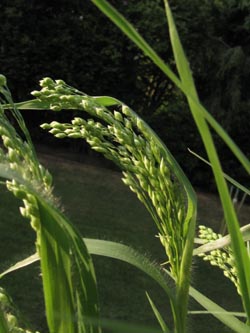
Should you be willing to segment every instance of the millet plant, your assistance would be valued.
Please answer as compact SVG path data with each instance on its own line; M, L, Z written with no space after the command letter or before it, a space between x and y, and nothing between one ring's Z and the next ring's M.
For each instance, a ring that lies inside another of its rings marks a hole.
M40 260L47 320L49 333L68 333L101 332L101 322L99 318L99 305L95 275L91 254L106 256L124 261L138 268L154 279L162 288L171 305L173 328L165 318L170 314L160 314L149 295L148 299L163 332L186 333L189 295L197 301L210 313L236 332L250 332L250 261L245 242L248 238L248 226L241 228L228 189L226 178L235 183L229 177L224 175L211 133L211 127L224 141L248 173L250 171L250 162L200 102L186 56L182 47L168 3L164 1L177 74L161 59L126 19L104 0L92 0L165 74L185 95L207 153L207 157L213 171L224 213L229 235L224 237L205 227L200 227L199 239L195 238L197 205L195 191L178 164L165 145L151 128L128 106L114 98L106 96L90 96L68 85L64 81L45 78L40 81L41 90L32 92L34 100L13 104L4 75L0 77L1 106L0 111L0 133L4 146L0 155L0 176L7 179L6 186L15 196L22 200L21 214L29 219L37 237L36 244L37 254L20 262L1 274L0 278L36 260ZM57 201L53 195L52 178L49 172L39 163L28 131L18 109L51 110L57 112L69 109L76 109L88 114L90 118L76 117L69 123L60 123L56 121L41 126L59 139L68 138L85 139L92 148L117 164L123 172L123 182L134 192L150 213L158 231L159 239L166 252L166 265L162 267L153 264L145 257L126 245L100 240L84 239L61 211ZM241 321L190 286L190 278L193 255L199 255L222 269L225 275L235 283L243 304L246 323ZM12 313L8 298L4 291L0 289L0 333L29 331L19 327L18 318ZM202 243L200 247L194 249L195 242ZM174 287L169 281L169 277L173 279ZM13 126L13 119L19 129ZM247 193L247 189L239 185Z

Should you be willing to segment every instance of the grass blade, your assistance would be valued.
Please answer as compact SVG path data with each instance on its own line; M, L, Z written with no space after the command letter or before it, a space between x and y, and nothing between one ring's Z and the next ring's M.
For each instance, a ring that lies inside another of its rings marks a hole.
M99 314L98 299L96 285L96 281L92 261L84 242L73 227L60 212L49 206L43 201L39 199L39 208L41 216L41 265L43 276L47 314L51 324L52 332L75 332L76 326L78 326L78 332L100 332L99 326L91 327L85 321L86 318L98 318ZM58 319L53 311L58 310ZM61 293L59 297L58 291Z
M248 195L250 195L250 190L248 189L244 186L228 175L224 173L223 174L224 178L233 185L237 188L239 189ZM196 153L189 149L187 150L193 155L199 159L203 162L211 167L211 163L210 163L205 159Z
M158 267L151 263L149 259L136 251L130 247L122 244L109 241L100 240L94 239L85 239L86 245L89 251L93 255L99 255L108 257L126 262L134 266L142 271L148 275L156 281L163 289L173 304L175 303L175 298L173 289L169 286L167 281L163 274Z
M205 240L197 239L195 239L195 243L199 244L203 244L195 249L194 248L193 254L194 256L203 253L222 248L230 245L231 244L230 235L227 235L217 240L207 243L205 243ZM0 274L0 278L10 273L27 266L36 262L40 259L37 253L34 254L18 262ZM244 241L250 241L250 224L249 224L240 228Z
M30 100L17 103L14 103L15 107L21 110L46 110L50 109L50 107L49 103L43 102L45 101L40 101L36 99L32 99L34 100ZM12 108L12 104L5 104L4 106L3 104L3 109L7 109L7 110Z
M153 278L154 278L157 283L165 289L166 287L169 288L166 282L166 279L163 274L163 271L158 271L156 274L156 280L152 275L152 264L142 255L128 247L124 245L117 243L99 240L86 239L86 244L90 253L94 255L99 255L121 260L130 264L140 269L146 273ZM193 298L207 310L213 314L216 318L224 323L228 327L234 330L239 333L250 333L250 327L243 323L233 315L193 288L191 286L189 293ZM164 269L165 273L171 276L169 272ZM147 268L148 264L151 266ZM161 278L159 274L162 276Z
M59 234L56 240L42 226L41 231L41 242L40 246L41 264L41 268L43 279L43 285L45 298L46 312L46 316L49 328L51 332L57 332L64 333L69 332L73 333L75 330L75 326L74 307L72 293L72 285L70 279L70 261L65 250L68 249L63 249L58 242L66 242L59 239L61 235ZM52 223L54 222L50 217L47 223ZM41 213L44 214L40 209Z
M220 163L212 137L201 110L197 105L199 101L195 86L189 66L177 32L170 8L167 1L167 0L164 1L169 25L170 38L179 74L187 92L186 94L192 114L198 128L212 166L213 171L223 207L225 218L231 237L232 247L236 261L237 268L242 296L242 301L249 321L250 319L250 301L249 297L250 293L250 263L246 248L241 234L239 228L239 224L233 204L226 184ZM194 98L198 101L195 105L193 102Z
M175 299L173 287L170 287L168 283L169 279L161 270L161 269L151 262L148 258L129 247L125 245L118 243L113 242L94 239L89 239L85 238L84 242L86 245L88 250L91 254L104 256L123 261L132 265L139 269L151 277L155 281L159 284L160 287L164 290L170 301L172 307L175 307ZM41 260L37 253L25 259L27 264L31 264L36 261ZM12 267L16 268L12 270L11 268L2 274L2 275L10 273L15 270L20 268L22 266L18 263ZM51 307L52 300L48 299L49 307ZM93 313L89 313L89 318L94 318ZM46 283L50 284L50 281L46 281ZM60 230L56 230L56 232L60 232ZM49 284L46 288L50 288ZM50 278L48 275L48 279ZM87 291L89 290L86 288ZM46 268L45 271L46 274Z
M195 95L190 95L189 87L186 87L183 83L170 68L149 45L130 23L112 6L108 2L104 0L91 0L106 16L110 18L113 23L117 25L127 36L131 40L154 62L185 95L190 97L196 107L199 107L203 115L208 122L214 129L227 145L241 163L248 173L250 173L250 162L237 146L234 142L218 123L213 117L200 103L195 97Z
M238 319L231 313L224 310L224 309L214 302L207 297L202 294L194 288L190 286L190 296L193 298L201 305L211 314L228 327L232 329L234 331L238 333L250 333L250 327L242 322Z
M78 333L83 333L87 332L96 333L101 332L98 326L91 326L86 323L86 317L98 318L99 313L98 300L95 276L91 258L85 245L81 237L69 222L55 207L48 203L42 198L40 193L24 180L20 174L13 172L7 164L0 164L0 177L10 179L14 179L27 187L29 193L35 196L37 200L39 209L41 226L38 237L38 245L41 258L41 265L48 324L51 332L62 333L75 333L77 325L78 327ZM23 261L2 274L4 275L19 268L25 266ZM35 255L25 261L25 265L35 261ZM80 299L80 303L75 301Z
M144 272L156 281L160 285L173 302L174 300L173 290L169 286L168 280L166 279L166 275L171 276L169 272L165 270L166 274L164 274L163 270L160 270L148 260L149 259L126 245L108 241L93 239L84 239L90 254L103 256L123 261L130 264ZM235 317L236 314L227 311L199 292L195 288L191 287L189 291L190 295L211 314L224 323L228 327L240 333L250 333L250 328ZM37 254L37 260L41 259Z
M0 275L0 279L4 276L10 273L20 269L34 263L35 262L39 260L38 254L34 254L26 258L25 259L18 262L6 270L2 273Z
M160 329L153 327L142 325L138 325L133 323L131 324L127 322L125 322L121 320L117 320L111 319L113 320L105 319L100 319L100 324L103 329L105 329L105 332L112 333L112 332L117 333L163 333ZM96 323L91 321L89 321L94 324Z
M223 312L218 312L212 311L214 312L204 311L188 311L189 314L194 315L207 315L205 314L209 315L214 314L212 315L218 314L222 314L227 315ZM243 312L229 312L226 314L230 315L234 315L232 316L246 318L246 314Z
M146 273L158 283L166 292L170 299L174 302L174 293L171 287L169 287L165 279L162 274L156 266L150 262L147 258L131 248L127 246L122 244L109 241L100 240L96 239L92 239L84 238L84 241L90 253L96 255L100 255L124 261L136 267ZM1 274L1 276L6 275L14 271L27 266L36 262L40 260L40 256L36 253L32 255L10 267L10 268Z
M6 153L2 149L0 169L0 177L11 179L7 183L7 189L13 193L17 198L21 199L24 205L21 209L22 214L30 219L31 226L36 232L37 237L36 246L41 259L41 265L47 321L51 333L89 333L100 332L98 325L94 327L85 322L86 317L92 317L98 320L99 311L96 281L92 261L84 242L79 234L57 208L57 203L52 194L52 178L48 171L38 161L31 138L22 116L14 104L7 86L0 88L2 94L10 109L22 132L23 136L19 135L0 104L0 120L1 134ZM11 269L11 271L21 267L19 266Z
M150 304L151 307L160 325L163 332L164 333L170 333L170 331L162 317L160 313L156 307L154 303L148 293L146 291L146 295Z
M160 68L166 73L177 86L180 86L180 82L176 76L171 70L168 65L164 63L164 62L157 54L149 45L137 31L116 9L105 0L91 0L98 8L118 26L120 30L124 32L145 54Z

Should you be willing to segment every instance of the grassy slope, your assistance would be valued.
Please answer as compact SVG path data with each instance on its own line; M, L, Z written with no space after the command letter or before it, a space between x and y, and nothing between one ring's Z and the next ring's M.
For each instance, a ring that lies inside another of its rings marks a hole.
M61 202L65 212L79 228L83 236L119 241L132 245L144 253L150 253L151 259L160 262L164 261L164 253L155 235L156 229L148 213L131 192L122 183L120 179L120 173L106 169L77 163L58 158L54 158L43 155L42 160L49 168L54 176L56 194L62 198ZM156 323L146 299L144 291L148 290L167 318L168 304L161 296L161 291L147 278L142 274L134 269L122 263L102 258L94 258L99 286L102 309L102 316L110 318L128 320L132 322L155 325ZM17 215L18 202L14 199L2 188L0 212L1 216L0 229L0 269L7 267L11 260L15 261L30 254L34 251L34 235L27 222ZM15 273L3 279L2 285L6 286L25 315L38 328L45 332L43 304L41 298L41 289L38 265ZM240 310L236 294L230 282L226 281L216 268L211 268L206 264L197 259L194 264L193 282L205 293L210 296L228 309ZM221 219L220 207L216 197L199 194L199 224L218 225ZM204 316L194 316L191 325L190 332L215 332L216 321L209 317L205 316L205 324L209 319L209 325L204 325ZM249 208L246 207L242 218L249 216ZM217 327L221 333L229 331L221 326Z

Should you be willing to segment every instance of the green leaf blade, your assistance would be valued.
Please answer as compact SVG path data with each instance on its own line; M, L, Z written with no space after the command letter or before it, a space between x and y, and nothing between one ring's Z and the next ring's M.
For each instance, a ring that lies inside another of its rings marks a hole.
M220 321L237 333L250 333L250 327L242 322L229 312L225 311L224 309L214 302L207 297L202 294L194 288L190 286L190 296L193 298L206 309L215 317Z
M239 224L233 204L225 181L224 176L214 143L209 129L204 117L203 110L199 105L199 99L196 90L191 71L178 35L169 5L167 0L164 0L169 25L170 37L175 59L180 77L185 89L185 93L194 119L207 152L211 164L223 207L225 219L231 236L232 247L233 249L238 273L242 295L242 301L249 320L250 320L250 261L247 252L240 230Z
M75 332L77 326L81 328L80 332L90 332L96 333L101 331L98 326L92 326L87 323L87 318L96 318L98 321L99 313L98 296L97 292L96 281L92 261L84 242L64 216L41 200L39 200L39 208L41 215L41 263L45 292L45 301L47 298L47 314L52 332L58 332L62 333ZM55 311L58 311L58 316L55 316ZM62 297L57 296L59 291Z
M153 301L147 292L146 291L146 295L150 304L151 307L160 325L163 332L164 333L170 333L170 331L161 315Z

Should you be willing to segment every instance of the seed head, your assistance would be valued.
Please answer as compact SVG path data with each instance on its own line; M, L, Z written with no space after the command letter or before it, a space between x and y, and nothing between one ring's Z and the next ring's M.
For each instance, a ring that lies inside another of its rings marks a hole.
M47 87L51 89L53 88L55 84L53 80L51 78L47 77L45 78L44 78L39 82L41 87Z

